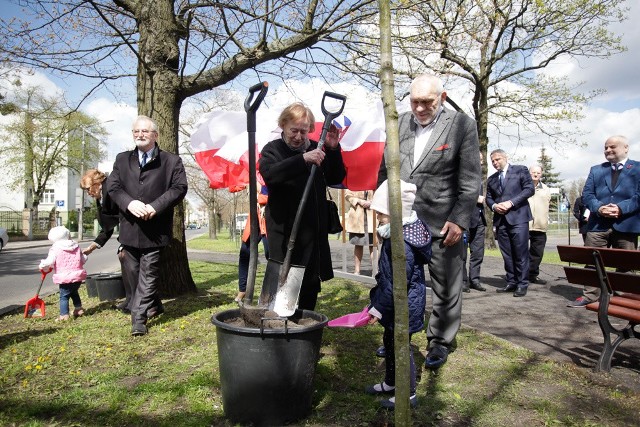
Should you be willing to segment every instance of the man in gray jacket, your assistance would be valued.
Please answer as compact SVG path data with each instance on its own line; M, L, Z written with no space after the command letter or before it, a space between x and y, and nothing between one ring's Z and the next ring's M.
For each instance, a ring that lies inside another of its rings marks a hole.
M155 308L155 316L162 307L158 305L157 288L160 277L160 251L169 244L172 236L174 207L185 198L188 186L183 163L178 155L161 150L157 144L158 132L157 124L149 117L139 116L133 124L133 136L137 148L118 154L115 161L113 171L108 180L108 192L114 202L118 205L120 212L120 242L123 246L123 274L138 280L132 280L133 295L131 305L132 327L132 336L138 336L147 334L146 323L151 309Z
M433 306L427 329L428 351L425 367L436 370L446 362L449 352L455 348L455 338L461 322L463 270L463 231L468 228L477 199L480 174L479 146L476 122L465 114L444 108L446 93L440 78L427 74L416 77L410 87L411 112L404 113L399 116L400 180L416 184L417 190L414 208L418 216L430 226L433 234L432 257L429 263ZM387 147L378 174L378 186L387 178L386 160L388 156Z

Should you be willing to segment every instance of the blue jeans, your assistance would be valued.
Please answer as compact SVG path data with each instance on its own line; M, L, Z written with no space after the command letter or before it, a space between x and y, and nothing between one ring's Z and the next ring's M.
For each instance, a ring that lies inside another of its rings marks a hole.
M81 308L82 306L81 300L78 292L81 282L75 282L73 283L59 284L60 296L59 295L60 309L60 316L69 315L69 299L71 299L75 308Z
M239 270L238 277L239 275L238 287L240 292L246 292L250 255L249 241L243 242L240 248L239 259ZM265 235L261 235L260 239L262 240L265 258L269 259L269 251L267 238Z

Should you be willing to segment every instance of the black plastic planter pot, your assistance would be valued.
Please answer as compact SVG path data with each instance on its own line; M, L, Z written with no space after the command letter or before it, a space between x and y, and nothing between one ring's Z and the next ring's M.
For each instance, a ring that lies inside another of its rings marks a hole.
M97 276L98 277L102 275L100 274L94 274L92 275L88 275L85 280L87 291L88 297L94 298L98 297L97 289L95 280Z
M308 416L312 411L313 383L324 328L329 320L326 316L312 311L297 310L292 318L310 319L318 322L307 326L298 326L279 329L264 329L249 327L241 327L224 322L230 319L240 317L240 309L232 309L213 315L211 319L216 328L222 400L225 416L232 422L265 426L283 425Z
M111 301L126 297L123 281L121 274L101 274L94 278L98 295L100 301Z

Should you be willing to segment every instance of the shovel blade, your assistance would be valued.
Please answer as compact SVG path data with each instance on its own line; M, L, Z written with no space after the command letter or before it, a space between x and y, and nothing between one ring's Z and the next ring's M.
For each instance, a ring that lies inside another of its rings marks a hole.
M299 295L303 280L305 271L305 267L299 266L291 266L287 275L285 283L279 284L274 303L273 309L279 316L288 317L294 314L298 306Z
M24 316L25 318L36 317L45 317L45 303L41 298L35 297L27 301L25 308Z
M272 309L275 297L278 287L280 268L282 263L272 260L268 260L262 285L261 292L258 302L258 306Z

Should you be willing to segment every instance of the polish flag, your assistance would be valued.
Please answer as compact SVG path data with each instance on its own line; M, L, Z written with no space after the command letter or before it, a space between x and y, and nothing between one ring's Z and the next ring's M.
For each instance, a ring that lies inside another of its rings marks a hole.
M211 188L241 189L249 183L248 148L248 136L245 112L214 111L204 116L191 134L191 145L195 153L196 161L209 179ZM347 175L341 186L355 191L376 189L378 169L383 155L385 138L384 119L381 104L367 115L361 115L346 113L336 118L333 123L340 129L340 144ZM258 110L256 120L256 142L257 156L266 143L280 137L281 131L277 125L278 113L265 108ZM315 130L308 138L318 141L322 128L323 122L316 122ZM314 112L315 117L323 117L323 114ZM258 182L263 183L262 178L258 175Z

